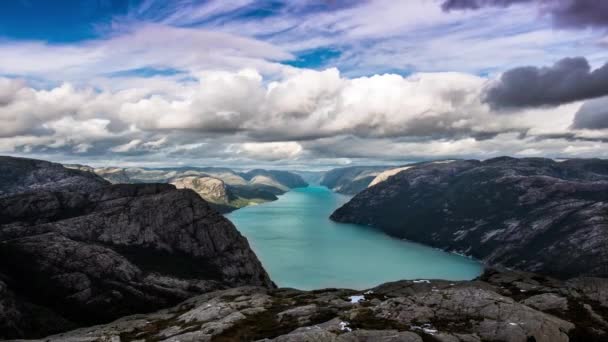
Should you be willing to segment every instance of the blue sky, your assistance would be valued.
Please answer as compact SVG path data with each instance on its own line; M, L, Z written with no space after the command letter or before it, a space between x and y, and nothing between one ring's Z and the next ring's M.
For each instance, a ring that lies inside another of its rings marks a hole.
M505 84L501 102L516 101L516 107L498 108L486 99L488 88L502 85L502 75L525 65L532 68L526 77L542 78L546 70L570 85L568 78L560 78L565 58L581 57L579 81L608 61L608 24L598 14L608 10L600 1L580 0L589 6L586 11L574 10L569 0L539 1L482 1L474 8L447 8L447 0L285 1L105 0L75 1L20 0L0 4L0 152L73 161L95 159L107 163L173 163L222 164L247 163L283 166L313 164L323 167L353 163L399 163L405 160L451 157L483 158L503 154L522 156L602 156L605 152L603 127L604 113L588 113L590 108L602 108L602 103L586 105L583 115L578 113L586 101L603 101L603 89L591 89L576 96L563 95L571 100L525 106ZM581 128L573 122L591 123Z

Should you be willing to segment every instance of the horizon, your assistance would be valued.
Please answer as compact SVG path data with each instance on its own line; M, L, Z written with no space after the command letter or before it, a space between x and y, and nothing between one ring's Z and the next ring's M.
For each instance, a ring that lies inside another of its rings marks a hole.
M400 165L414 161L441 159L488 159L496 156L567 158L608 158L608 3L593 0L569 1L502 0L326 1L176 1L169 4L156 0L55 2L32 0L4 3L0 12L0 153L62 162L115 166L190 165L299 169L324 169L353 165Z
M188 164L142 164L137 162L126 164L114 164L110 161L99 163L94 161L87 163L82 161L78 162L66 162L59 160L37 158L30 156L5 154L1 156L42 160L60 164L66 166L83 166L95 168L121 168L125 169L134 168L153 170L192 169L229 169L236 172L246 172L257 169L275 171L286 171L296 173L302 172L323 173L336 169L355 167L386 167L388 171L392 167L396 168L420 163L429 163L443 161L476 160L483 161L499 158L511 158L520 159L535 158L546 159L558 162L567 160L586 159L590 159L607 160L608 158L589 157L555 158L541 156L533 157L519 157L506 155L502 155L484 159L466 158L441 158L399 162L379 164L366 164L328 165L322 168L310 169L310 165L276 164L264 164L245 166L215 165L200 164L196 165Z

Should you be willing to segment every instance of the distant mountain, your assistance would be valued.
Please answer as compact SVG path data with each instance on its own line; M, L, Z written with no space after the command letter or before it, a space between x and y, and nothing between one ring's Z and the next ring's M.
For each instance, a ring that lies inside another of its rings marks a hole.
M393 167L383 166L351 166L353 167L336 168L326 172L320 180L320 184L327 187L336 192L340 193L353 195L363 190L382 172Z
M266 170L258 169L245 172L237 172L228 168L212 167L188 167L152 169L146 168L125 168L113 167L93 168L81 165L65 165L67 167L94 172L114 184L137 183L168 183L173 184L180 188L189 188L194 190L217 210L224 213L246 206L276 200L278 196L293 188L302 187L309 185L297 174L286 171Z
M575 159L558 162L549 159L535 158L519 159L503 157L484 161L467 160L421 163L404 170L361 192L332 214L332 220L373 226L395 236L470 255L492 265L499 265L564 277L581 275L608 276L608 160L590 159Z
M307 183L316 185L320 185L322 179L326 172L327 171L303 171L297 170L299 171L294 171L294 172L302 177Z
M272 288L273 284L246 240L228 220L214 210L194 191L187 189L179 190L168 184L111 184L91 172L65 168L59 164L22 158L0 157L0 287L0 339L43 336L81 326L107 322L128 314L147 312L175 304L194 295L234 286L251 285Z
M271 180L273 182L285 187L290 188L306 187L308 185L306 181L299 175L295 173L287 171L269 170L256 169L243 173L239 173L243 178L253 183L256 178L262 178Z

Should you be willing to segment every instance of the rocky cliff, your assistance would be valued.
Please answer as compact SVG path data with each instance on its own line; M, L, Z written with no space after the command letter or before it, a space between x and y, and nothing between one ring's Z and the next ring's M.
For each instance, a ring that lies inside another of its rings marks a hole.
M417 164L360 193L332 214L331 219L341 222L350 222L373 226L392 235L451 251L461 252L482 260L491 265L501 265L529 271L568 277L580 275L608 276L608 160L569 160L560 162L539 158L518 159L504 157L483 161L475 160Z
M192 189L204 199L210 202L227 205L231 199L225 183L219 179L210 177L187 176L189 177L177 178L170 183L174 185L179 189Z
M59 165L24 159L4 158L3 167L18 176L4 177L3 181L17 181L12 188L3 183L1 189L19 189L23 193L0 197L0 338L41 336L79 326L109 321L128 314L146 312L175 304L196 294L234 286L253 285L270 288L274 286L245 239L230 222L214 210L192 190L179 190L169 184L130 184L110 185L95 175L64 169Z
M30 191L52 191L60 189L74 191L82 191L86 192L94 190L109 184L105 180L93 173L76 169L69 169L64 167L60 164L39 160L2 156L0 156L0 197L7 196L18 193Z
M363 190L382 172L392 167L378 166L354 166L352 167L338 168L330 170L324 174L320 181L320 184L336 192L344 194L353 195Z
M470 342L493 341L524 342L596 342L608 340L608 280L595 278L580 278L562 281L531 274L516 272L503 273L489 271L475 281L455 282L428 280L401 281L384 284L366 291L327 289L307 292L290 289L271 289L256 287L243 287L215 292L195 297L172 308L151 314L126 317L110 324L87 328L45 338L44 341L155 341L174 342L199 341L354 342L376 341L393 342Z

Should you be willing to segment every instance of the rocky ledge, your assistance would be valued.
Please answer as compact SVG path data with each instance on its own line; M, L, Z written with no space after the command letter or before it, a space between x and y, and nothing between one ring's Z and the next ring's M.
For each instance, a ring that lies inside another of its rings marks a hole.
M423 163L414 165L361 192L331 215L332 220L368 225L382 230L390 235L473 256L493 266L504 266L566 278L582 275L608 277L608 160L590 159L574 159L560 162L541 158L518 159L502 157L484 161L466 160Z
M466 342L493 341L525 342L606 341L608 337L608 279L580 278L562 281L526 273L488 271L475 281L459 282L427 280L403 281L388 283L366 291L329 289L306 292L290 289L272 289L256 287L242 287L205 294L188 300L174 307L151 314L130 316L108 324L81 329L45 338L44 341L110 341L114 342L143 341L187 342L196 341L278 341L353 342L357 341Z
M169 184L133 184L111 185L94 175L81 171L63 169L56 164L17 159L10 161L20 174L18 179L10 179L14 187L26 192L0 197L0 339L23 337L38 337L87 325L108 322L128 314L149 312L173 305L198 294L237 286L252 285L273 288L273 284L246 240L233 225L192 190L179 190Z

